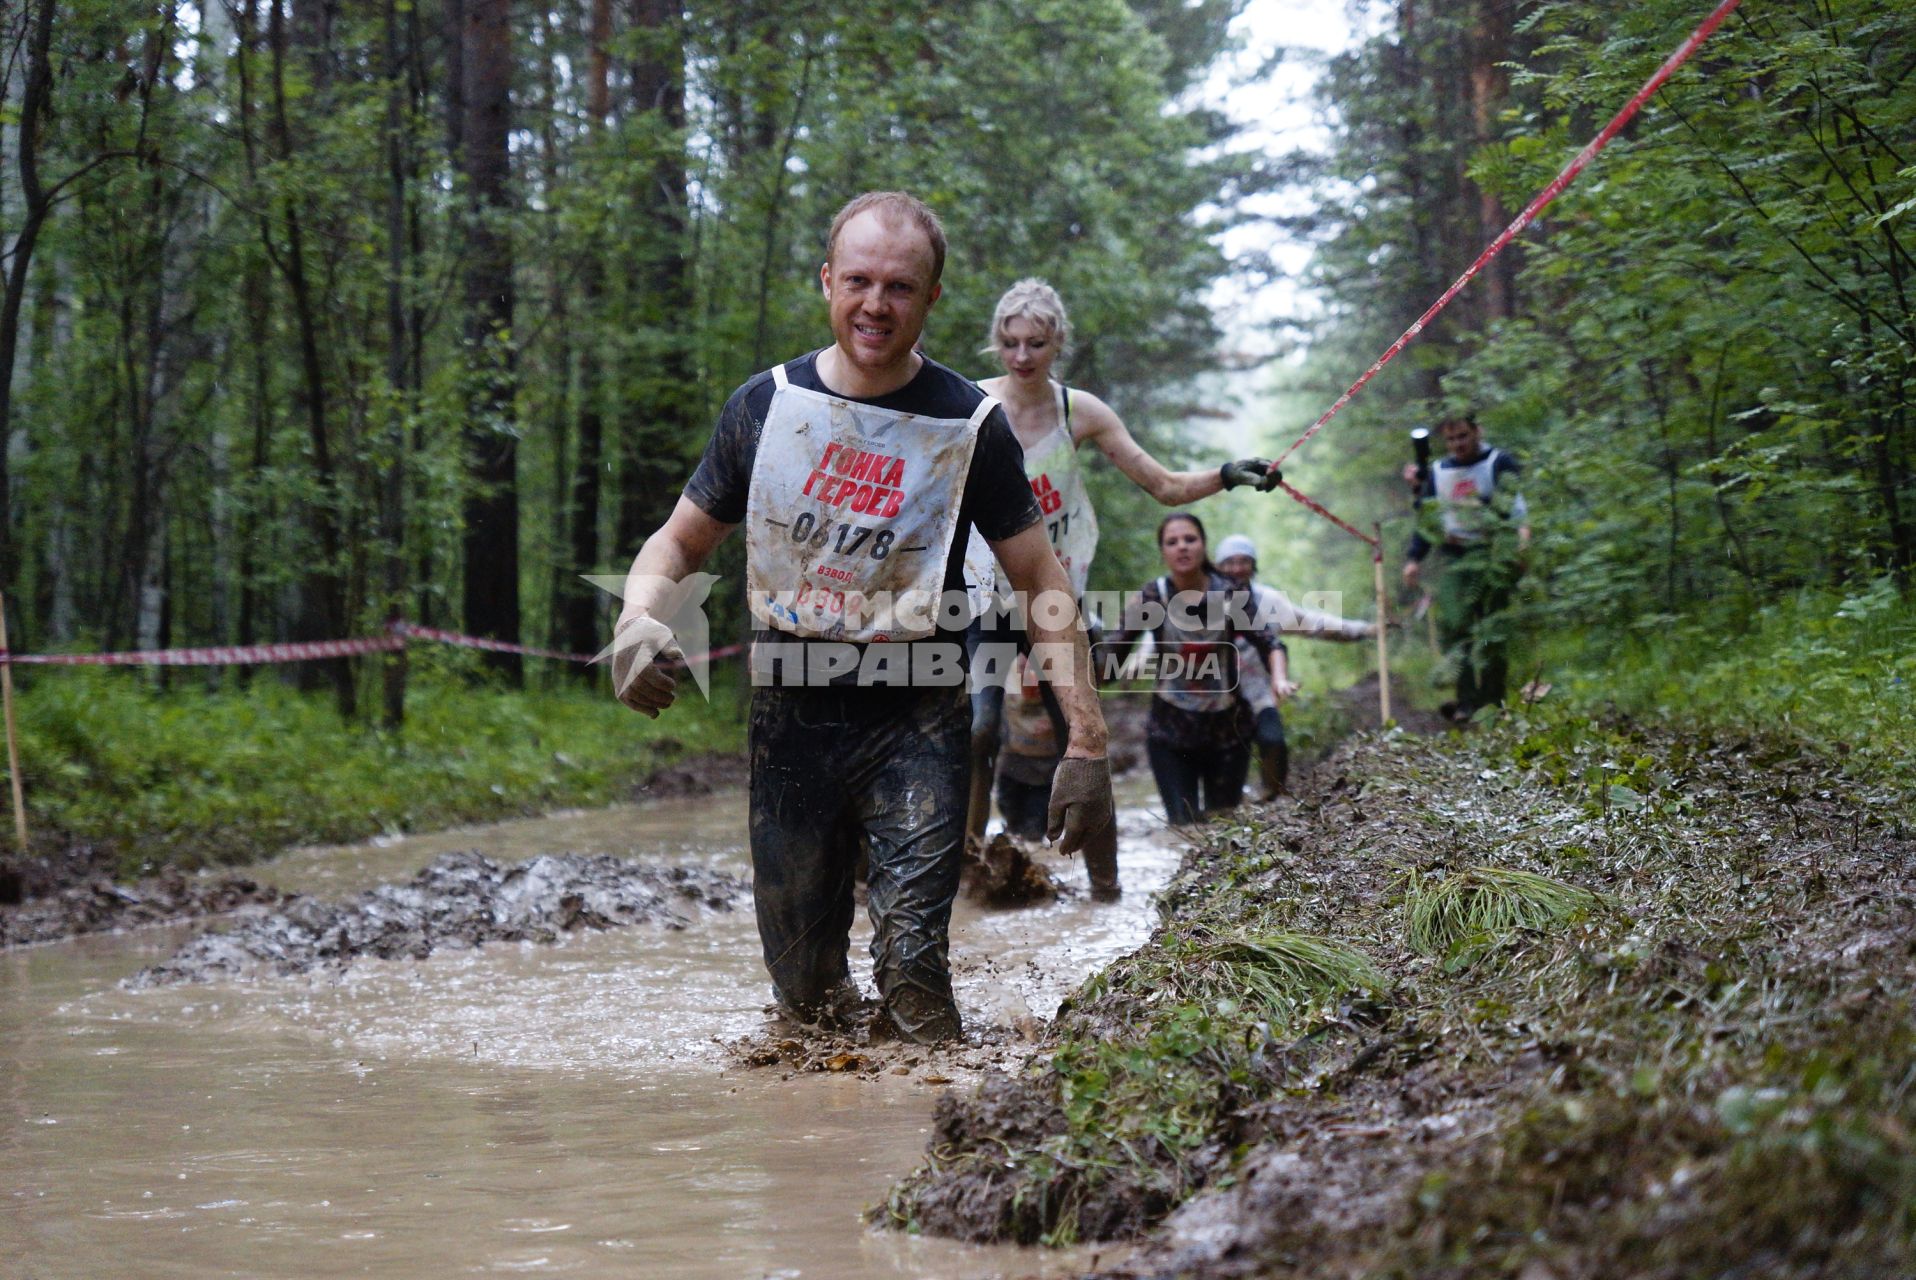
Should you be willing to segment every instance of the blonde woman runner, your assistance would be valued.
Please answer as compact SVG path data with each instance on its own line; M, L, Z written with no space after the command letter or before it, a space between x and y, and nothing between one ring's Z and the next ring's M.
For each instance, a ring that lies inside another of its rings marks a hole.
M1025 467L1048 537L1076 593L1083 594L1098 540L1097 522L1088 497L1077 450L1088 442L1094 444L1120 471L1161 504L1175 508L1244 484L1266 492L1276 487L1279 475L1266 459L1243 459L1200 470L1172 471L1154 458L1135 440L1117 414L1096 395L1069 388L1053 377L1053 367L1067 348L1071 330L1065 307L1055 288L1034 277L1014 284L997 302L985 354L996 355L1006 372L978 384L987 394L999 400L1024 451ZM1004 693L1002 681L982 680L973 688L972 778L967 830L981 838L988 820ZM1119 893L1114 825L1103 838L1087 844L1084 850L1094 896L1107 901ZM1014 639L974 625L966 636L974 651L979 643ZM1047 684L1039 687L1055 723L1063 719L1055 696Z

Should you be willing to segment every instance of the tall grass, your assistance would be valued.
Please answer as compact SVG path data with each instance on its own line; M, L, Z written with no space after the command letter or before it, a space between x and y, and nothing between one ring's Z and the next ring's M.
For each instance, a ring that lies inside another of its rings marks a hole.
M1573 703L1676 716L1715 725L1793 733L1846 756L1866 771L1907 779L1916 776L1916 598L1900 594L1888 577L1846 593L1807 590L1775 598L1752 609L1715 610L1692 617L1646 619L1627 635L1571 630L1546 638L1540 650L1545 676Z
M1589 891L1547 877L1514 869L1480 865L1446 873L1410 875L1407 896L1408 942L1412 949L1426 956L1448 955L1459 945L1475 939L1497 937L1522 928L1547 929L1595 912L1602 901Z
M1163 975L1164 982L1181 1000L1211 1008L1226 1000L1285 1018L1298 1010L1348 992L1383 992L1388 982L1372 962L1355 948L1330 939L1302 933L1246 931L1204 938L1177 953L1177 964Z

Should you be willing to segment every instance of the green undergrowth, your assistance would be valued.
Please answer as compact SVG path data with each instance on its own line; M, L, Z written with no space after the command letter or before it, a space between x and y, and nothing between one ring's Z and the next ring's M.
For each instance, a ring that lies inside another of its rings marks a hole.
M693 753L742 751L743 733L728 694L715 685L712 703L692 694L655 721L618 706L599 685L563 685L516 692L474 683L449 670L425 667L410 682L404 731L394 734L341 721L328 694L302 694L268 676L213 691L181 678L166 692L136 672L64 670L39 673L20 691L19 714L27 800L36 849L81 844L109 850L127 875L167 862L189 866L250 861L297 843L346 840L619 800L654 767Z
M1786 736L1692 731L1544 704L1464 734L1370 736L1339 749L1295 807L1249 810L1209 825L1160 902L1162 925L1149 943L1087 982L1063 1008L1047 1044L1011 1085L943 1105L928 1163L896 1188L882 1214L896 1225L968 1238L1062 1241L1140 1236L1198 1192L1227 1198L1202 1218L1216 1268L1188 1253L1146 1254L1140 1274L1221 1275L1615 1276L1916 1274L1916 836L1888 795Z
M1541 637L1537 670L1555 686L1553 697L1586 712L1610 708L1633 715L1653 715L1688 724L1788 736L1846 760L1852 769L1867 776L1897 781L1908 790L1916 783L1916 596L1899 593L1887 576L1850 592L1800 591L1744 607L1721 606L1689 616L1650 615L1625 632L1573 630Z

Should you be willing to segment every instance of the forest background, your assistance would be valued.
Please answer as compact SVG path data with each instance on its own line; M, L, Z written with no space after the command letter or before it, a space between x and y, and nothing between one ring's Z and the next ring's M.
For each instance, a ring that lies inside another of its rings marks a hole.
M1195 92L1230 48L1240 0L962 0L854 13L810 3L743 3L251 0L209 6L34 0L6 7L0 325L0 574L15 651L138 649L371 635L392 618L581 653L604 644L610 600L578 575L619 571L672 505L724 398L743 377L826 340L815 276L831 211L860 189L906 187L946 216L953 250L926 349L976 377L991 303L1015 278L1038 273L1060 287L1078 330L1066 377L1109 400L1159 457L1210 463L1226 444L1278 452L1434 298L1704 15L1696 2L1352 2L1364 39L1322 69L1329 150L1246 150L1230 117ZM1294 481L1361 526L1384 525L1392 575L1408 525L1404 428L1465 407L1522 460L1540 538L1524 600L1523 674L1544 673L1569 699L1781 725L1905 775L1916 724L1916 432L1910 421L1916 191L1916 2L1749 0L1588 173L1287 469ZM415 648L408 654L271 669L149 673L19 669L30 802L49 838L100 841L126 857L242 857L265 846L620 795L649 761L738 741L735 692L658 724L625 714L567 665ZM1369 551L1291 504L1232 495L1202 508L1213 529L1257 532L1274 581L1369 599ZM1313 243L1310 313L1278 324L1279 357L1247 359L1209 304L1218 282L1269 279L1273 262L1220 249L1226 232L1260 222ZM1133 587L1156 570L1151 501L1099 463L1093 489L1105 532L1094 587ZM714 634L739 630L740 547L721 552ZM1355 677L1358 655L1305 662L1319 685ZM1222 439L1219 419L1253 422L1256 440Z

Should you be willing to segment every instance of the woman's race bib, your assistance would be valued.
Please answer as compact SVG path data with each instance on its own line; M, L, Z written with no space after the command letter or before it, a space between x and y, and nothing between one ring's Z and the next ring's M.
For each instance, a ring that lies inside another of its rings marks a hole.
M874 407L790 384L782 364L772 370L777 384L760 437L747 502L747 600L753 616L761 625L802 638L872 642L917 640L934 632L946 564L979 427L998 402L986 397L967 419L937 419Z
M1074 597L1082 598L1099 538L1099 529L1070 434L1061 426L1026 455L1026 471L1050 544L1065 570Z
M1074 598L1083 598L1100 531L1069 430L1062 397L1070 393L1061 387L1060 425L1025 454L1026 475L1038 504L1047 538L1066 573ZM985 540L974 529L966 551L965 576L975 612L981 611L994 586L1000 596L1008 597L1011 591Z

